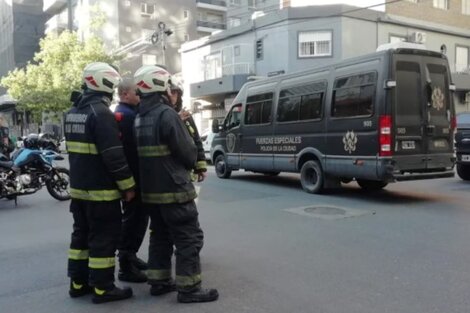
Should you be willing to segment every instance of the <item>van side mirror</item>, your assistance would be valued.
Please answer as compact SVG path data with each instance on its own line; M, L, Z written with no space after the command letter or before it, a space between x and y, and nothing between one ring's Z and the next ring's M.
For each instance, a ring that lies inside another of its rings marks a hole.
M212 132L215 133L219 133L220 129L219 128L219 123L217 119L214 119L212 123Z

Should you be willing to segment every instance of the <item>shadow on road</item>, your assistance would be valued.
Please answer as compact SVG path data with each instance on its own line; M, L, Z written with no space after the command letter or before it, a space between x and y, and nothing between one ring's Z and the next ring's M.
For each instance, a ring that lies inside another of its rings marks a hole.
M450 202L453 197L443 193L437 194L424 193L411 190L401 191L403 190L391 190L386 188L391 188L393 184L388 185L385 189L378 191L367 191L360 188L355 182L343 184L341 188L331 189L326 190L320 195L312 195L312 197L331 196L359 200L381 204L411 204L432 202L433 204L437 201L444 202ZM277 176L268 176L260 174L242 173L232 175L231 179L253 183L291 189L292 190L297 190L300 192L305 193L302 189L298 175L292 174L284 174Z

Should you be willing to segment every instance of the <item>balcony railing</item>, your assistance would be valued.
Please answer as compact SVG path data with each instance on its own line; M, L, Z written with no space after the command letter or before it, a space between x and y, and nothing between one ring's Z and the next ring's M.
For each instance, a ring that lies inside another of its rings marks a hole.
M223 67L222 72L224 76L232 75L247 74L251 74L252 72L252 64L247 62L243 62L245 63L237 63L225 65Z
M202 21L201 20L197 21L197 27L202 27L216 29L225 30L226 28L226 24L221 23L217 23L208 21Z
M227 5L226 1L218 0L196 0L196 3L200 3L211 4L211 5L227 7Z

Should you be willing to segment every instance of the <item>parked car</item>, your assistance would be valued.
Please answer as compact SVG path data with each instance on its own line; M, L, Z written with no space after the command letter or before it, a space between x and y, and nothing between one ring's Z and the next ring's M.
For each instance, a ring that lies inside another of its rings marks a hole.
M457 173L460 178L464 180L470 180L470 112L466 112L457 114L457 130L455 136L455 144L457 160Z
M204 130L201 135L201 139L203 143L204 151L206 160L210 161L211 160L210 155L210 150L212 145L212 141L215 135L212 131L211 127L210 129L209 127L208 129Z

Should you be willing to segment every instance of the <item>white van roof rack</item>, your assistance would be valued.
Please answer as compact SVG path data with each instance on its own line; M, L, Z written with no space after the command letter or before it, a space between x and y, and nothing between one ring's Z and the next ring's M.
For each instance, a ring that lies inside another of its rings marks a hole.
M378 52L381 51L393 49L393 50L398 49L410 49L427 50L424 44L415 43L407 42L397 42L395 43L391 43L383 44L378 47L376 51Z

